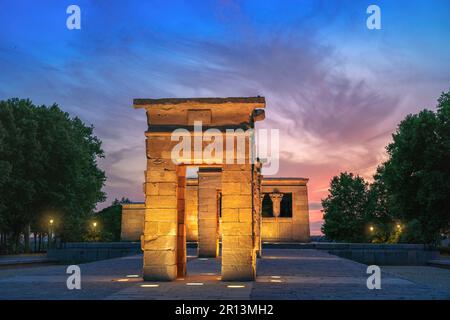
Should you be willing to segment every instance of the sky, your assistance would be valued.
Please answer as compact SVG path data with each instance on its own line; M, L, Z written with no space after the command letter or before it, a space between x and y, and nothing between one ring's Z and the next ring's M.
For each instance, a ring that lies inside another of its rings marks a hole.
M378 165L386 159L385 146L389 143L398 123L407 115L425 108L434 109L439 95L450 88L450 1L401 0L301 1L199 1L39 0L0 0L0 100L16 97L30 99L36 104L57 104L64 110L95 127L95 133L103 142L106 157L98 162L108 177L105 189L109 199L98 207L109 205L115 198L127 197L134 201L143 201L142 184L144 179L146 118L143 110L133 110L132 105L133 98L261 96L266 98L266 120L257 123L257 128L280 129L280 177L308 177L311 234L318 235L322 223L321 200L327 196L330 179L344 170L358 174L370 181ZM69 30L66 26L67 6L77 4L81 10L81 30ZM369 30L366 26L367 6L377 4L381 11L381 30Z

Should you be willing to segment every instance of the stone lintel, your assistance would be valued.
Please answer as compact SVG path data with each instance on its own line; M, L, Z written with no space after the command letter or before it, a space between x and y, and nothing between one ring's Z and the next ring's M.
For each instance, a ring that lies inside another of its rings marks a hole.
M210 98L166 98L156 99L138 98L133 100L133 104L134 108L147 108L151 106L162 106L184 104L190 103L207 104L213 104L236 103L246 103L257 104L259 108L265 108L265 98L258 96L256 97L232 97L220 98L216 97Z
M222 172L222 168L220 167L200 167L198 171L199 175L201 173L220 173Z
M254 122L264 119L265 98L261 97L252 97L248 98L196 98L166 99L134 99L134 108L144 108L147 114L148 132L171 132L175 129L183 128L193 132L194 126L197 122L201 124L203 128L215 128L223 130L228 129L246 129L254 127Z
M302 177L296 178L285 178L279 177L281 178L263 178L262 181L262 186L304 186L308 183L309 179L307 178L300 178Z

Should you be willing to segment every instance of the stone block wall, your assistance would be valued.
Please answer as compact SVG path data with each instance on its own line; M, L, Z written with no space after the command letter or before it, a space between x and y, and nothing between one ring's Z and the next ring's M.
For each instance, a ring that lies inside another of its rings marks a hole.
M141 236L143 232L144 225L145 211L145 203L133 203L131 204L123 204L122 207L121 235L121 241L139 241Z
M310 237L309 214L307 187L308 179L302 178L263 178L262 183L262 193L292 193L292 217L262 217L262 229L261 233L262 241L286 241L309 242Z
M191 178L187 180L185 204L186 202L186 233L187 241L198 241L198 178Z
M277 190L280 192L292 192L293 196L293 214L292 218L285 218L281 217L275 218L264 217L259 221L255 221L260 225L262 241L276 242L277 241L286 241L309 242L310 233L309 226L309 217L307 187L307 179L280 178L272 179L262 178L262 192L269 193ZM186 180L185 208L186 216L186 235L187 241L198 241L198 178L191 178ZM138 240L143 231L143 225L145 208L145 204L138 204L124 205L122 216L122 241L133 241ZM241 188L239 183L229 184L228 187ZM221 221L219 218L219 240L221 237Z
M219 207L218 209L219 194L221 187L221 168L200 168L198 174L198 257L217 257L219 253Z

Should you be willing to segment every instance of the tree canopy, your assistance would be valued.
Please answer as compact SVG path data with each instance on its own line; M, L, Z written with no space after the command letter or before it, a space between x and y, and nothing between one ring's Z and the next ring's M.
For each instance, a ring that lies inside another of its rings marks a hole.
M390 158L384 164L384 171L382 175L389 197L389 203L394 215L403 221L414 222L416 233L409 235L411 241L431 243L436 241L441 231L449 228L450 218L450 91L442 94L438 101L436 113L426 109L416 114L407 116L399 125L396 132L393 136L393 142L386 147Z
M94 135L92 126L86 126L78 117L72 118L55 104L49 107L35 105L29 100L12 99L0 102L0 214L2 233L9 233L16 243L18 235L31 225L36 229L47 230L49 218L53 218L59 235L63 241L80 240L86 219L93 211L97 203L104 200L105 196L102 190L105 180L105 173L97 167L97 159L104 156L100 140Z
M88 234L88 241L94 238L101 241L120 241L121 232L122 210L122 204L131 203L131 201L123 196L121 200L115 199L111 205L96 213L94 218L99 224L98 228L98 232L96 235Z
M369 187L362 178L349 173L344 173L332 179L328 197L322 201L325 221L322 230L327 237L332 240L353 242L366 240L370 241L393 242L400 241L422 243L437 243L441 233L449 232L450 226L450 90L439 97L436 111L423 110L417 114L410 114L399 124L392 141L387 147L388 160L379 166L374 177L374 181ZM367 236L367 225L372 226L373 232Z
M351 173L344 172L337 176L333 177L330 184L329 194L326 198L322 200L322 204L324 212L324 223L322 227L323 233L330 239L339 241L358 242L366 240L364 230L366 222L366 209L367 203L368 185L363 178L356 176Z

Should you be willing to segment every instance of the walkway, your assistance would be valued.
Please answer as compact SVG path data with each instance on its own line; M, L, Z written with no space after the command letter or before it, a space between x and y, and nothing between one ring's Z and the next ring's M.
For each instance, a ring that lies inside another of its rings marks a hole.
M188 277L171 282L143 282L141 276L142 256L140 255L81 264L82 290L67 290L65 266L50 266L21 269L8 269L0 270L0 299L271 299L446 299L450 299L450 288L439 286L433 281L418 280L410 273L415 269L422 273L421 267L408 267L409 273L392 273L394 269L381 267L387 271L382 273L381 290L369 290L366 286L367 273L365 265L331 255L325 252L312 249L265 249L263 258L258 260L258 276L256 282L220 282L220 259L200 259L194 256L195 250L188 249ZM450 270L439 269L439 282L450 282Z

